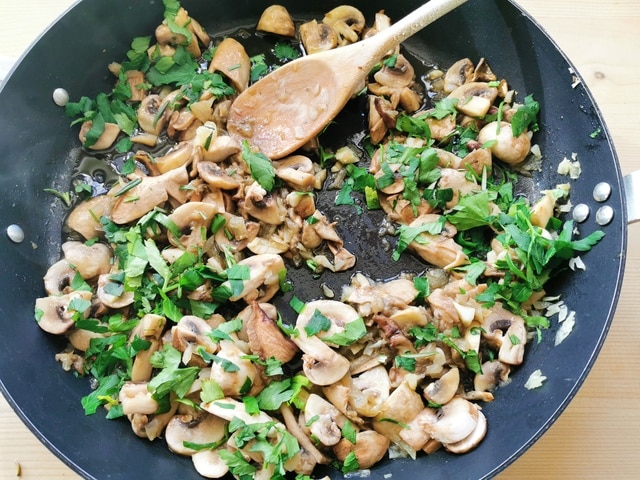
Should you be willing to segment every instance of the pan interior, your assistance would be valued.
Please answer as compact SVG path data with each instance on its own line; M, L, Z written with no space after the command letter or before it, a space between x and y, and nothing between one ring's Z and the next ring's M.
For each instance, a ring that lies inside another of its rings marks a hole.
M200 478L193 470L189 459L169 454L161 440L151 443L133 436L127 422L109 421L98 415L85 417L78 400L89 391L88 381L62 372L53 356L65 347L63 340L41 333L33 320L33 300L42 294L42 275L59 256L65 207L43 191L47 188L65 191L80 155L75 131L69 129L68 120L50 99L54 88L65 87L73 98L105 90L110 80L104 68L109 61L123 58L133 37L151 33L162 16L161 2L129 2L125 0L96 0L80 2L35 44L0 92L0 147L2 167L0 186L4 207L0 213L2 228L18 223L27 234L24 242L14 245L5 234L0 239L3 254L2 301L0 305L0 324L6 334L0 335L0 385L12 406L42 441L85 478ZM571 184L571 202L593 204L592 189L601 180L611 184L614 192L607 203L617 212L612 223L605 227L606 237L595 251L583 257L588 269L559 276L549 287L550 293L560 294L576 313L577 327L559 347L553 347L554 328L544 334L543 341L529 348L526 361L511 383L496 392L496 401L482 406L491 424L486 440L471 453L456 457L443 452L416 461L405 459L381 462L368 478L410 478L428 471L431 478L487 478L495 475L531 445L557 418L584 380L602 344L616 306L623 271L626 235L619 166L605 126L588 90L581 84L575 85L569 62L535 23L509 1L471 1L405 43L409 52L426 62L445 66L462 57L486 57L493 69L510 82L520 95L533 93L541 105L540 130L535 136L545 158L542 170L535 174L530 188L535 191L569 181L557 173L557 162L576 153L583 166L583 175ZM328 213L346 226L341 232L359 257L358 270L386 279L404 269L415 269L416 263L388 265L389 253L379 247L376 216L359 216L342 208ZM251 26L270 2L240 0L211 3L185 0L181 4L211 32L233 31L240 25ZM370 17L382 8L393 19L399 19L422 2L415 0L404 2L352 1ZM304 3L284 2L296 20L316 18L340 2L315 0ZM294 285L304 290L299 297L319 298L318 282L294 271ZM522 385L538 367L548 379L542 388L528 392ZM599 228L592 219L579 227L583 236ZM347 282L349 275L328 279L335 290ZM332 478L343 477L335 470L327 471ZM602 133L593 139L588 135L600 128ZM369 266L380 265L381 274Z

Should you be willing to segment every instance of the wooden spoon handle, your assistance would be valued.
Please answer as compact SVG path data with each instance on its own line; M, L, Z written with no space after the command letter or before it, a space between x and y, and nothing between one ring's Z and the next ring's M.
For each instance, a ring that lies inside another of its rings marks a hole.
M406 16L396 22L386 29L371 37L368 41L378 44L375 51L381 54L392 49L417 32L428 25L469 0L431 0L426 3Z

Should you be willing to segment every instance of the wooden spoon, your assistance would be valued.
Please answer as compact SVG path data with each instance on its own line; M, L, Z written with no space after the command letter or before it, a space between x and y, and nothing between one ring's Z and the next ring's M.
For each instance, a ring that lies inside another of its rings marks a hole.
M426 26L468 0L431 0L388 28L365 40L346 46L306 56L284 65L257 82L238 96L233 103L228 116L227 127L229 134L240 142L247 140L251 146L272 159L282 158L299 148L320 133L343 108L350 98L364 86L364 79L376 63L399 44Z

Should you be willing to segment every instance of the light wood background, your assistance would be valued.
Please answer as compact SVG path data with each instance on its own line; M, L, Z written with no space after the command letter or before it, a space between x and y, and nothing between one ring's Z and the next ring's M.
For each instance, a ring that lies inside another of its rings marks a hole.
M640 320L636 303L640 286L640 223L630 227L627 267L621 298L614 322L599 358L582 388L562 416L536 444L499 476L499 480L544 479L640 479L640 418ZM577 67L598 102L615 142L624 174L640 169L640 17L640 0L520 0L520 4L545 28ZM44 447L22 423L0 395L0 479L17 479L17 464L21 467L21 478L25 480L52 480L80 478ZM0 0L0 67L10 58L17 58L50 22L72 4L72 0Z

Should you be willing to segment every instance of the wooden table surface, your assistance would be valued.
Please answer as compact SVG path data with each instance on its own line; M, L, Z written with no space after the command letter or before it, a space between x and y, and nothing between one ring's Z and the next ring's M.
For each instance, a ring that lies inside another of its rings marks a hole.
M499 480L530 479L640 479L640 419L640 321L634 301L640 289L640 224L630 226L628 259L623 289L614 322L598 360L580 391L562 416L538 442L499 476ZM615 142L624 174L640 168L640 0L520 0L520 4L543 26L576 66L598 102ZM21 467L20 479L28 480L76 479L80 478L44 447L22 423L0 395L0 479L18 478L17 465ZM38 34L73 2L69 0L1 0L3 14L0 23L0 66L10 58L17 58Z

